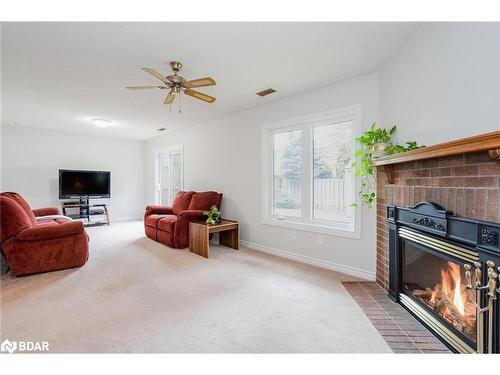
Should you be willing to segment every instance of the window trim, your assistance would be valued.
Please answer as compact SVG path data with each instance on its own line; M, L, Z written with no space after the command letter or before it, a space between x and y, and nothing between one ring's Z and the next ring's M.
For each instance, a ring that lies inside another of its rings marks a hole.
M313 168L311 168L313 149L313 129L318 126L331 124L332 122L353 121L353 140L356 149L358 148L354 141L354 139L361 130L361 105L353 105L333 110L306 115L266 124L261 127L261 171L262 175L261 194L261 220L263 224L285 228L356 239L361 239L361 208L359 198L355 191L360 181L359 177L354 177L353 196L357 205L353 209L353 225L342 228L341 223L331 225L324 221L314 220L311 210L313 205ZM273 139L273 134L299 129L303 130L302 139L305 152L302 159L302 166L303 178L308 179L301 185L306 188L302 190L302 217L295 219L291 217L277 218L273 213L272 207L273 197L273 168L274 164ZM304 221L304 217L309 218Z

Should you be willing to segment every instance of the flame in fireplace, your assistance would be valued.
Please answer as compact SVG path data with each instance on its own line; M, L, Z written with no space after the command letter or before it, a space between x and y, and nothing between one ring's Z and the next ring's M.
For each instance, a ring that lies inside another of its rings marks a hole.
M461 278L461 269L459 265L448 261L446 268L440 271L440 282L437 282L433 288L428 287L424 289L417 288L413 290L413 295L417 297L436 313L444 318L454 326L458 330L475 340L476 314L476 310L475 306L468 297L467 289Z
M465 309L466 291L463 291L462 288L460 266L452 262L447 262L448 268L447 270L441 270L441 277L442 293L446 296L452 301L456 308L459 313L463 316L465 316ZM431 297L431 301L435 302L437 295L437 290L434 290Z
M452 262L448 262L449 271L448 271L454 284L453 295L453 302L459 312L463 316L465 316L465 303L466 295L462 295L462 286L461 279L460 266Z

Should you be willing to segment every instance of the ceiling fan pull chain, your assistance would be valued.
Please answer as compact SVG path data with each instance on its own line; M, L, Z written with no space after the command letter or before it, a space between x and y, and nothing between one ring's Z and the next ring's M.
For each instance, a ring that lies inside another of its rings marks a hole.
M182 113L182 97L179 93L179 113Z

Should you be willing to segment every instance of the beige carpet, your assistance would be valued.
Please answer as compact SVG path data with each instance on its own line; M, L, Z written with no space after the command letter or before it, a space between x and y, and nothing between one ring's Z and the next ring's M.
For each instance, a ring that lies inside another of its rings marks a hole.
M141 221L112 224L108 227L89 228L91 253L89 262L81 269L61 271L19 278L3 275L1 282L1 339L49 341L51 352L226 352L230 353L371 352L391 352L388 346L341 284L341 280L353 280L345 275L272 256L248 249L238 251L213 245L208 261L185 250L170 249L144 237Z

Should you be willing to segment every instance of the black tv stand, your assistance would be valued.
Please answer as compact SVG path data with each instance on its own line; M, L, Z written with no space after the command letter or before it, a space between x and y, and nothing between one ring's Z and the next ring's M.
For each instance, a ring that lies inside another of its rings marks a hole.
M108 210L108 206L105 204L90 204L90 197L86 196L87 197L80 197L78 200L62 202L62 207L63 215L67 216L73 219L85 219L88 221L83 225L87 226L110 225ZM90 218L94 216L105 216L105 222L92 222ZM66 209L78 209L78 213L68 214Z

